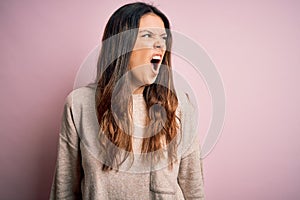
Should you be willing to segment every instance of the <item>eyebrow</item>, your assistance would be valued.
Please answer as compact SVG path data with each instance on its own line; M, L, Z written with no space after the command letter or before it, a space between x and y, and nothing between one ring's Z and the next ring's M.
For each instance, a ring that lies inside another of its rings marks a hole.
M145 29L145 30L138 31L140 32L138 33L147 32L153 34L154 34L154 33L150 31ZM165 33L160 34L160 36L167 35L166 31Z

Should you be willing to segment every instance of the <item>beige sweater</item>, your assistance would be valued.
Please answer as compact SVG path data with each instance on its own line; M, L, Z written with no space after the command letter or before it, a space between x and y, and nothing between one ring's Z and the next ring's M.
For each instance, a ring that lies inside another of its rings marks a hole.
M194 124L196 118L193 114L193 108L186 95L178 94L179 104L178 113L180 113L182 125L182 137L178 151L178 162L174 165L172 170L169 170L165 161L158 164L153 168L149 169L141 164L139 151L142 140L137 138L133 140L134 160L132 165L127 164L131 162L124 163L118 172L114 171L104 172L101 169L102 164L101 149L99 146L98 137L99 126L97 120L95 108L95 87L90 87L86 86L73 90L66 98L63 115L58 147L58 154L56 168L50 195L50 199L80 199L123 200L178 199L204 199L203 183L202 162L200 158L200 143L196 133ZM140 130L143 124L145 104L142 95L133 95L133 120L135 121L134 132Z

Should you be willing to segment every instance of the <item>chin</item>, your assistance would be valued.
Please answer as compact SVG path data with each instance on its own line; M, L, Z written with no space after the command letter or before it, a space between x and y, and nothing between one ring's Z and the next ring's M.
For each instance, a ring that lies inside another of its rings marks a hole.
M150 79L148 79L145 83L145 85L150 85L154 83L157 77L154 78Z

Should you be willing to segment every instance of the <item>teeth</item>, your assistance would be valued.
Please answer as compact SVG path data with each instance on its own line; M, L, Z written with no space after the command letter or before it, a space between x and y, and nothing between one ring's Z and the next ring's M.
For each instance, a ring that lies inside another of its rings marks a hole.
M157 56L153 56L152 59L156 59L160 60L160 56L156 55Z

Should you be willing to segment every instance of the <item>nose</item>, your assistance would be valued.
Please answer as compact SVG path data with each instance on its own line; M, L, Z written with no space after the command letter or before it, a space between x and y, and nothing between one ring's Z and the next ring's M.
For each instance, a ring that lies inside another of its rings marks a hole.
M157 39L154 43L153 45L154 49L164 49L165 45L165 41L160 40L162 39Z
M162 47L160 43L156 42L154 45L155 50L156 49L160 49Z

